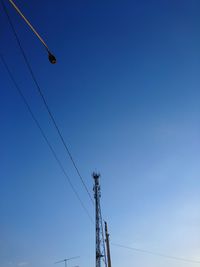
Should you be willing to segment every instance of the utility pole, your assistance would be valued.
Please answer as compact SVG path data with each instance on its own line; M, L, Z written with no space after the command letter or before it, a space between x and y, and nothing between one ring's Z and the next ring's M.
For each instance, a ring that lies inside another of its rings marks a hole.
M103 257L102 253L101 252L101 247L100 230L100 221L101 217L100 210L100 198L101 194L100 191L100 187L99 180L100 174L94 173L93 172L92 176L94 180L94 186L93 191L94 189L95 207L95 212L96 230L96 267L101 267L101 257Z
M105 229L106 241L105 239L106 243L107 253L108 267L111 267L111 262L110 247L109 235L108 231L107 224L105 221Z

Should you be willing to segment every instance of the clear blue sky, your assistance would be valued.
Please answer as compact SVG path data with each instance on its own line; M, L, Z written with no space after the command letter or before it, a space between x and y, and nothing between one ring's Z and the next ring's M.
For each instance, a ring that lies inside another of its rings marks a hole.
M57 57L58 63L54 66L49 64L44 49L6 0L5 0L21 40L49 104L86 182L92 193L93 182L91 176L93 170L101 171L102 197L102 209L104 217L109 223L112 242L182 257L200 260L200 163L200 74L200 0L174 0L162 1L158 0L106 1L28 1L16 0L17 4L39 31ZM74 195L11 82L2 64L0 64L0 119L1 123L0 140L0 267L54 267L54 261L78 255L82 257L70 263L69 267L76 265L87 267L94 266L94 228ZM94 211L82 186L59 140L33 84L1 7L0 18L1 32L0 51L4 56L42 126L69 174L77 191L93 217ZM111 246L114 267L140 267L195 267L199 264L172 261L151 255L141 254Z

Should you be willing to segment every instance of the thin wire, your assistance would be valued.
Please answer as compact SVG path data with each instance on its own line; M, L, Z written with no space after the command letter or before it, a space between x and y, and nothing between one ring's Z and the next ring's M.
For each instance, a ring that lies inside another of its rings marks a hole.
M7 64L5 60L1 54L0 57L4 66L7 71L8 74L16 89L25 105L29 112L32 118L39 130L44 139L52 153L61 170L66 178L73 192L76 196L85 212L93 224L94 224L94 222L87 209L84 204L75 188L72 183L71 180L65 170L55 151L52 146L45 133L39 123L30 106L22 91L16 81Z
M94 201L89 191L79 170L71 153L60 130L56 121L50 109L43 92L37 80L30 63L26 54L23 48L17 33L11 19L3 0L1 0L3 8L5 12L8 19L10 25L15 37L20 49L25 62L33 80L36 86L38 92L49 115L57 132L66 151L78 175L84 188L86 191L93 205L94 203Z
M133 251L142 253L149 254L169 259L179 261L191 263L195 263L200 264L200 261L193 260L191 259L187 259L174 256L172 256L160 253L147 250L135 248L136 247L131 247L118 244L112 243L110 244L117 247L120 247L126 249L133 250Z

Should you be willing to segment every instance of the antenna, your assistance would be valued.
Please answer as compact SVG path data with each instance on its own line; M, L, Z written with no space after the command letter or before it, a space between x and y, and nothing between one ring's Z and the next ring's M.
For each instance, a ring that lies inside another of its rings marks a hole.
M74 257L68 258L55 262L55 264L64 262L65 263L65 267L67 267L67 263L68 261L73 259L80 258L80 256L78 256ZM77 265L76 267L78 267Z

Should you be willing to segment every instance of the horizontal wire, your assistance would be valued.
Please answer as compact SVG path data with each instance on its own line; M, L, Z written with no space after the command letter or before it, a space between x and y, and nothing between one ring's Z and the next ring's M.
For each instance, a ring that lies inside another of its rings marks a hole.
M168 255L160 253L147 250L143 249L140 249L135 247L131 247L119 244L113 243L110 244L113 246L120 247L125 249L132 250L136 252L145 253L145 254L149 254L157 256L164 258L170 259L173 260L186 262L191 263L195 263L200 264L200 261L198 261L190 259L183 258L175 256Z

